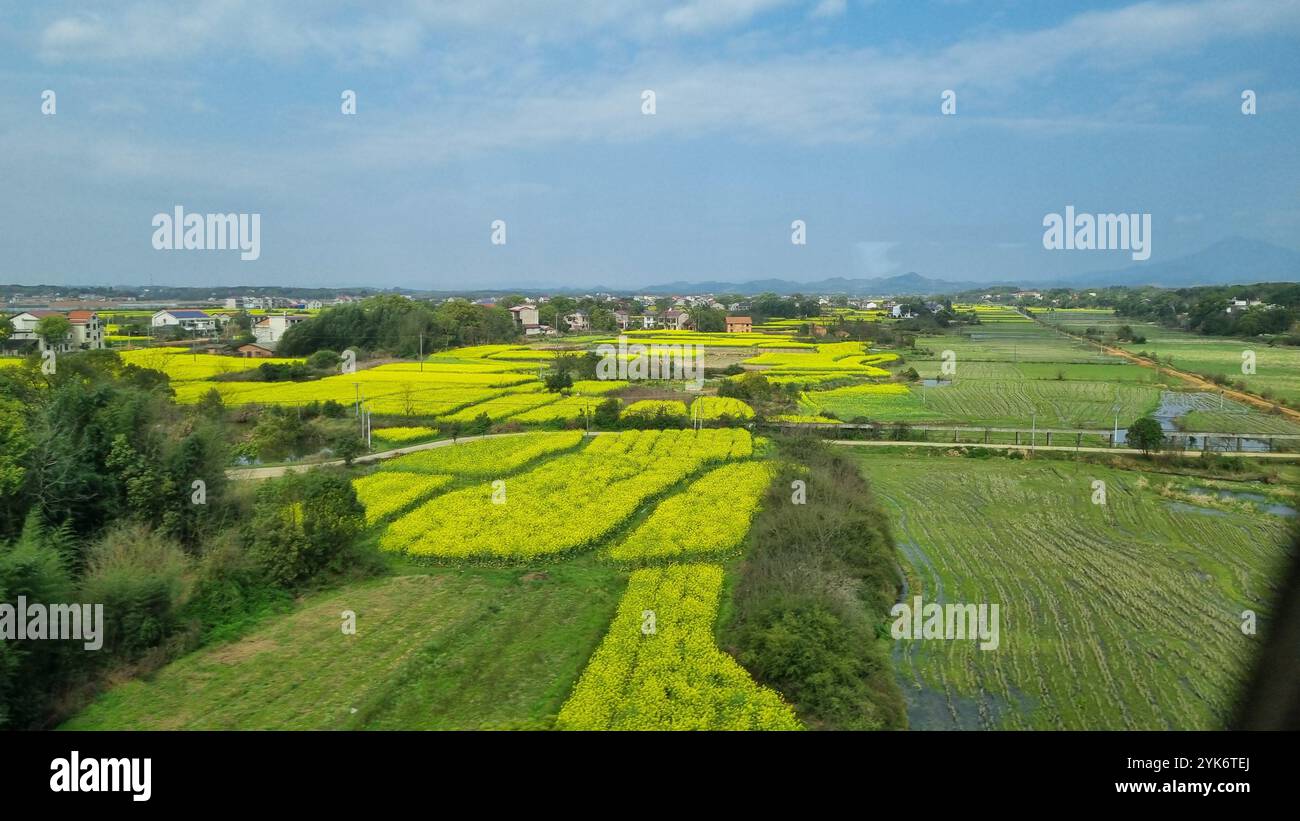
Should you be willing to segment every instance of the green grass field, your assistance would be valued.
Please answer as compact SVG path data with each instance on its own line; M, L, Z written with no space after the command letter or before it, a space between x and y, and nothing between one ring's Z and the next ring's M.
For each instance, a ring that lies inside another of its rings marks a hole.
M1199 503L1184 478L1044 460L1025 461L857 452L856 459L891 518L911 596L941 603L999 603L1000 647L983 652L968 641L900 641L895 653L913 728L1204 729L1224 726L1237 683L1258 639L1242 634L1240 613L1249 607L1263 615L1280 565L1289 519L1258 511L1252 503ZM1094 479L1106 482L1106 505L1093 504ZM1267 494L1272 486L1247 484L1240 489Z
M1155 355L1175 368L1208 377L1223 376L1233 383L1243 381L1248 390L1266 397L1300 401L1300 348L1285 346L1270 346L1259 341L1207 337L1160 328L1152 325L1134 326L1134 330L1147 336L1146 342L1122 345L1125 349L1135 353L1142 351ZM1242 373L1245 352L1253 352L1255 373L1251 374Z
M470 568L423 571L356 584L306 598L293 613L273 619L239 640L195 652L165 667L151 680L130 682L115 688L63 726L68 729L454 729L550 726L589 656L603 636L625 584L625 573L593 561L577 561L538 570ZM343 635L341 611L356 612L357 635Z
M1145 342L1120 344L1124 349L1134 353L1146 352L1178 369L1207 377L1222 376L1234 383L1240 380L1253 392L1290 401L1300 400L1300 348L1285 346L1270 346L1263 341L1204 336L1115 316L1109 312L1073 310L1037 311L1036 318L1072 333L1081 334L1090 326L1109 334L1121 325L1129 325L1135 333L1145 337ZM1243 352L1253 352L1255 373L1242 373Z

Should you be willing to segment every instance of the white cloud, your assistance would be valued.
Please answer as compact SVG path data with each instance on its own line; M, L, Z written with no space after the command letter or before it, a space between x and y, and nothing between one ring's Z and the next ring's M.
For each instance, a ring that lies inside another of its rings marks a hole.
M836 17L843 15L847 8L847 4L846 0L820 0L810 13L811 17L820 19Z
M666 11L663 18L669 27L693 33L713 29L734 26L748 21L760 14L786 4L789 0L690 0Z
M553 72L548 64L512 54L494 64L471 66L461 54L440 55L434 74L416 77L400 111L368 107L366 129L304 123L279 157L260 144L226 146L225 155L247 158L241 167L268 168L309 179L315 168L345 168L402 168L449 161L470 154L595 141L621 142L650 138L691 139L723 133L736 140L771 140L806 145L903 141L935 134L940 89L957 88L964 111L944 128L996 128L1034 134L1068 133L1088 129L1158 127L1157 111L1142 111L1144 119L1100 113L1025 110L1016 93L1089 62L1091 74L1141 60L1145 77L1163 57L1183 57L1212 40L1300 29L1300 4L1247 5L1238 0L1178 4L1146 3L1115 11L1086 13L1044 30L973 37L944 48L898 53L876 49L842 49L772 55L765 52L694 59L672 52L657 53L602 71ZM140 3L117 15L63 17L46 28L42 48L68 59L105 55L147 56L186 48L196 51L226 42L235 30L243 47L293 54L315 49L380 59L414 49L427 28L490 27L494 14L507 15L505 0L466 4L407 3L408 17L377 17L354 30L347 45L338 27L320 20L287 27L285 7L234 0L216 0L190 15L154 17L159 7ZM675 4L681 25L700 26L742 20L773 4L762 0ZM624 0L602 3L567 0L582 26L612 25L610 8L625 8ZM640 91L654 88L659 112L653 118L640 115ZM101 168L138 168L138 154L118 164L102 159ZM466 85L466 66L479 73ZM188 157L188 147L170 154ZM535 14L530 3L519 14Z

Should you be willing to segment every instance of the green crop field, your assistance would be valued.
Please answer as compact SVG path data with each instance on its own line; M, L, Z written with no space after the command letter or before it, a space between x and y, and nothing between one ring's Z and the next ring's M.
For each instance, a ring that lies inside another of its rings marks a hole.
M1117 423L1124 428L1141 416L1158 412L1163 390L1189 391L1185 380L1118 357L1098 353L1097 346L1070 338L1046 326L999 315L1005 322L958 327L947 333L919 336L914 350L902 349L907 366L915 369L922 382L909 384L906 392L877 394L859 385L818 390L814 383L800 398L801 412L808 415L831 414L843 421L865 418L872 421L1007 427L1043 427L1109 429ZM1234 433L1294 433L1300 427L1281 417L1229 402L1220 414L1207 414L1208 408L1197 408L1195 414L1174 421L1183 430ZM1083 316L1106 318L1107 312L1061 311L1037 313L1060 320ZM1292 368L1280 358L1291 355L1290 349L1268 349L1268 367ZM1300 351L1296 352L1295 372L1300 374ZM1223 349L1222 340L1203 349ZM979 309L983 321L994 311Z
M1138 417L1154 411L1159 403L1160 391L1154 387L1126 382L1100 382L1061 380L958 379L952 383L926 387L914 384L907 394L878 395L845 388L804 393L803 405L809 413L833 413L843 421L865 416L874 421L895 421L1026 427L1036 424L1040 427L1109 429L1114 423L1114 405L1120 405L1119 424L1125 427Z
M1122 362L1120 358L1098 352L1096 346L1064 336L1042 325L1023 320L1016 322L999 322L963 327L951 333L917 337L916 344L918 348L925 349L930 353L906 353L909 361L941 361L943 351L950 350L955 354L958 368L967 362L985 361L1004 362L1103 363Z
M1091 327L1110 335L1121 325L1128 325L1135 334L1145 337L1144 342L1120 343L1121 347L1131 352L1152 355L1177 369L1208 377L1220 376L1234 383L1241 380L1251 392L1288 400L1300 400L1300 348L1279 345L1271 346L1264 341L1204 336L1115 316L1109 312L1058 309L1054 311L1037 311L1035 317L1047 324L1075 334L1081 334ZM1254 354L1254 373L1243 372L1244 355L1247 351Z
M908 585L904 599L920 594L928 603L999 603L1000 646L985 651L964 640L899 641L895 655L914 728L1181 729L1222 727L1256 640L1240 630L1243 609L1264 614L1280 567L1288 521L1245 502L1202 503L1189 479L1070 463L858 453L855 457L890 516ZM1094 504L1094 481L1105 481L1106 504ZM1246 484L1242 489L1268 495L1272 486Z
M1221 376L1233 383L1240 381L1252 392L1289 401L1300 401L1300 348L1285 346L1270 346L1263 342L1200 336L1150 325L1142 326L1134 325L1135 332L1145 333L1145 343L1131 343L1123 345L1126 350L1154 355L1174 368L1209 377ZM1253 353L1254 373L1243 373L1243 354Z
M1188 431L1215 433L1300 434L1300 425L1285 416L1251 412L1239 404L1236 410L1228 411L1193 411L1182 417L1183 428ZM1233 403L1227 403L1227 407L1232 407Z

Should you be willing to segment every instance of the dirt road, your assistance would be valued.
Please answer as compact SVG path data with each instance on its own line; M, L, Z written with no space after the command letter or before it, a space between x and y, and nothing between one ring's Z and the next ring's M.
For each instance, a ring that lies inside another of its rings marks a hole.
M363 455L353 460L357 465L380 461L415 452L451 446L477 440L524 435L520 433L507 433L460 437L455 440L446 439L432 441L395 449ZM226 472L227 478L234 480L253 480L278 477L293 472L304 472L317 467L328 466L340 466L345 463L342 459L319 462L262 467L231 469Z

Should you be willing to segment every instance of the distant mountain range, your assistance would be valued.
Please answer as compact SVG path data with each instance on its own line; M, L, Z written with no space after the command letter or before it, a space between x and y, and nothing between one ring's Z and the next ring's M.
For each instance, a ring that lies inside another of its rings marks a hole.
M645 287L636 293L655 294L712 293L732 293L748 295L766 293L789 294L793 293L816 294L876 295L881 296L963 291L982 285L976 282L960 282L931 278L913 272L888 278L856 279L838 277L806 282L797 282L779 279L752 280L740 283L710 281L700 282L675 282Z
M870 296L927 295L1001 286L1044 288L1051 287L1159 286L1172 288L1196 286L1300 281L1300 252L1265 242L1238 237L1231 237L1217 242L1198 252L1163 262L1149 262L1117 270L1101 271L1053 279L956 280L925 276L914 272L886 278L850 278L838 277L806 282L772 279L739 282L674 282L644 287L636 292L650 294L723 293L751 294L768 293L840 294Z
M405 288L377 289L373 284L367 287L331 288L262 285L214 286L0 285L0 293L20 297L54 291L73 295L82 291L120 296L132 295L151 300L200 300L239 295L277 295L326 298L337 294L366 295L386 292L438 298L453 295L490 298L513 294L529 295L602 293L663 295L707 293L753 295L761 293L893 297L950 294L1001 287L1034 289L1153 285L1167 288L1271 282L1300 282L1300 252L1258 240L1230 236L1192 254L1170 260L1135 264L1124 268L1054 278L1008 277L996 280L923 275L913 272L890 277L870 278L835 277L805 282L773 278L740 282L706 281L675 281L633 289L603 285L580 286L536 283L463 290L429 290Z
M1300 281L1300 252L1265 242L1238 237L1231 237L1217 242L1193 254L1163 262L1149 262L1120 269L1068 278L1071 285L1116 286L1137 286L1152 285L1171 288L1198 286Z

